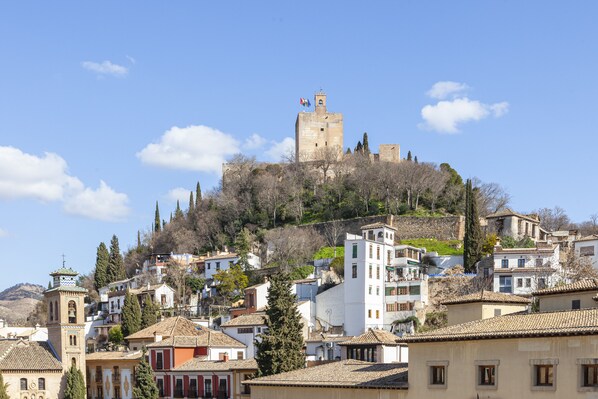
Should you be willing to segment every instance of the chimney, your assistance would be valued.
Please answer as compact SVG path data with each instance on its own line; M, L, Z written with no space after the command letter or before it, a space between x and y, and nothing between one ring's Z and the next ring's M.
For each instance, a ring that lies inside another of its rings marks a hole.
M162 335L157 333L158 332L154 332L154 342L158 342L162 341Z
M223 360L225 362L227 362L229 360L229 356L228 353L224 353Z

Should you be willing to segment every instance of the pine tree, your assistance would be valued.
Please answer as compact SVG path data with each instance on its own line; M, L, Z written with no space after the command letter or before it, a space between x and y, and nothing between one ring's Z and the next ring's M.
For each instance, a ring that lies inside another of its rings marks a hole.
M198 180L196 187L195 204L195 208L198 209L201 207L202 196L201 189L199 181Z
M157 200L156 203L155 215L154 228L154 232L160 232L161 228L160 217L158 202Z
M250 267L248 260L248 255L250 251L252 242L253 240L251 232L248 229L244 227L239 233L236 238L235 243L235 250L239 256L238 263L244 271L247 271Z
M52 288L52 283L50 280L48 283L48 287L47 288L48 290Z
M105 244L101 241L97 249L95 269L94 276L94 282L96 290L98 290L103 287L109 283L108 278L108 272L109 258L110 256Z
M482 235L479 220L475 193L472 187L472 183L469 178L466 182L465 219L464 252L464 270L467 272L475 272L475 265L482 257Z
M188 211L188 215L190 216L193 215L194 211L194 202L193 193L191 190L190 195Z
M159 391L155 381L153 371L146 359L145 350L142 359L136 369L136 373L135 384L133 388L133 398L154 399L158 399L159 395Z
M181 201L177 200L175 214L175 219L179 219L179 220L183 217L183 213L180 207L180 202ZM171 217L172 219L172 216Z
M157 316L159 309L158 305L154 302L148 293L144 302L144 306L142 310L141 320L141 330L157 323L159 317Z
M412 161L412 156L411 151L408 151L407 157L407 161Z
M363 137L363 153L367 155L371 154L370 153L368 138L368 136L367 132L364 132Z
M127 291L125 298L124 303L122 310L122 321L121 326L124 337L126 337L140 330L142 321L141 310L139 303L135 295Z
M256 359L258 366L258 375L265 376L298 369L304 367L305 359L303 351L303 339L302 330L303 326L300 315L297 309L296 298L291 289L291 282L288 273L280 273L273 276L271 280L271 285L268 291L268 306L266 312L267 317L266 324L268 328L266 332L261 335L262 339L260 342L256 341L257 352Z
M418 159L416 155L414 158L414 163L418 164Z
M86 389L83 376L80 370L73 364L66 374L66 386L64 395L64 399L86 399Z
M347 155L351 155L352 153L350 147L347 147L346 153Z
M354 150L355 155L356 154L360 154L363 153L363 146L361 142L362 141L358 141L358 142Z
M4 383L3 377L1 373L0 374L0 399L10 399L10 397L7 392L8 384L9 383Z
M112 282L121 280L126 278L126 274L124 265L124 261L121 253L120 253L118 237L114 234L111 240L109 255L109 258L106 275L107 277L107 284Z
M140 252L141 250L141 244L142 246L141 241L140 232L138 229L137 236L137 252Z

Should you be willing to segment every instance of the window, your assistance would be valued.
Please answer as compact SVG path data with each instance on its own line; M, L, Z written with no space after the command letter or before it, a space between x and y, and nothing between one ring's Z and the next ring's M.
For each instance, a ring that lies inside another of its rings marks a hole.
M369 268L369 272L368 277L371 278L372 278L373 274L373 267L370 263Z
M220 399L221 398L226 398L228 397L227 390L227 380L221 378L219 381L218 394Z
M579 251L579 255L582 256L594 256L595 252L594 250L594 246L583 246L585 247L580 247Z
M525 278L525 286L526 288L530 288L531 286L531 278Z
M376 259L379 260L380 260L380 246L377 245L376 248Z
M372 313L371 309L368 309L368 318L372 318Z
M368 288L368 294L371 295L372 293L372 288L371 284Z
M371 243L369 246L369 258L372 259L373 257L373 246Z
M77 319L76 314L77 308L76 310L76 305L75 301L72 301L72 300L68 302L68 323L69 323L73 324L77 322L76 319Z
M376 273L376 279L380 279L380 266L377 266Z
M598 364L582 364L581 369L581 374L582 378L581 385L583 387L589 387L598 388Z
M198 396L197 384L197 380L193 378L189 380L189 384L188 397L191 398L197 398Z
M158 370L162 370L163 368L163 353L161 352L157 352L156 355L156 369Z
M184 395L183 390L183 380L179 378L176 378L175 382L174 393L174 397L177 398L183 398Z
M539 278L538 281L538 289L542 289L546 288L546 282L545 278Z
M121 399L120 392L120 386L114 386L114 388L113 399Z
M120 373L119 366L114 366L113 368L113 372L112 376L113 382L117 382L116 383L120 382Z
M429 371L428 388L446 388L447 380L447 375L448 361L429 361L425 364L427 364Z
M251 327L241 327L237 329L237 333L240 334L252 334L253 332L253 328Z
M157 380L156 380L159 393L159 397L164 397L164 383L163 379L158 378Z
M370 362L376 362L377 358L376 347L374 346L354 346L347 348L347 355L348 359L360 360Z
M392 252L391 250L387 250L387 265L390 265L391 264L392 256Z
M511 293L512 291L512 276L499 276L499 292L506 293Z
M204 381L204 388L205 388L204 392L204 396L207 397L211 398L212 396L212 382L211 380L206 378Z
M220 268L220 262L216 262L216 270L218 270L219 272Z
M572 308L573 310L580 309L580 300L572 300Z
M558 359L538 359L536 360L530 360L530 362L532 373L532 390L556 390L556 370L558 362Z
M251 394L251 389L250 385L246 384L243 384L243 387L242 394L248 395ZM246 381L251 379L253 375L249 374L244 374L243 376L243 380Z
M357 278L357 264L352 264L352 278Z
M516 282L516 286L519 288L522 288L523 286L523 279L521 278L517 278Z
M379 319L380 317L379 310L377 310L375 311L376 315L376 319Z
M238 360L242 360L244 359L244 355L243 351L237 351L237 358Z
M356 248L358 248L356 243L355 242L352 246L352 257L353 259L357 258L357 253L358 249Z
M25 378L21 378L20 381L20 390L27 390L27 379Z
M518 261L518 267L525 267L525 259L523 258L519 258Z
M476 361L475 364L477 372L476 385L477 389L497 389L497 373L499 362L498 360L483 360L481 361Z
M501 262L501 267L504 268L508 268L508 259L502 259Z
M420 295L421 290L420 289L420 285L411 285L413 286L409 286L409 295Z
M501 309L494 309L494 315L495 317L500 316L501 316Z
M50 302L49 307L49 317L50 321L53 321L53 312L54 314L53 307L53 302Z
M380 287L378 287L380 286L376 287L376 295L380 295Z
M98 382L102 382L102 367L100 366L96 366L95 375L95 381Z

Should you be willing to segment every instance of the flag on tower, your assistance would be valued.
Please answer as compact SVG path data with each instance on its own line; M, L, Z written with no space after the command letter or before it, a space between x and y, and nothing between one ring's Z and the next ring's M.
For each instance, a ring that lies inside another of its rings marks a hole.
M300 98L300 104L305 107L310 107L311 105L310 101L308 99L304 98Z

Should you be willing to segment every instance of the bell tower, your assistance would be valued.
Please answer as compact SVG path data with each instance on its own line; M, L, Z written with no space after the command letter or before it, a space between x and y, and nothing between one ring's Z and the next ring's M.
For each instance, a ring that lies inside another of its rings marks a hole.
M48 339L61 362L65 372L74 364L85 374L85 341L84 298L87 290L77 285L77 272L69 268L63 267L50 274L53 278L52 287L45 291L44 295L47 306L48 315L47 319Z

